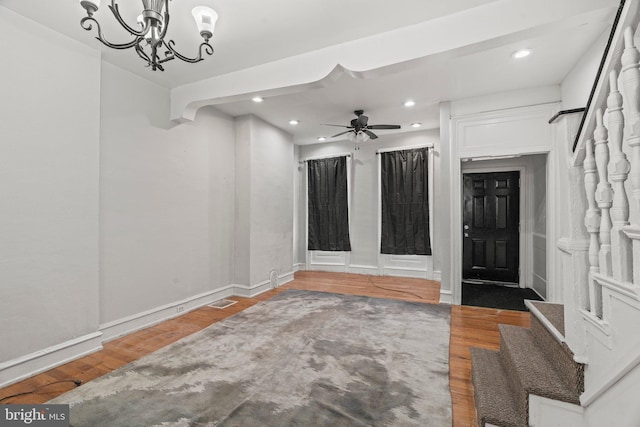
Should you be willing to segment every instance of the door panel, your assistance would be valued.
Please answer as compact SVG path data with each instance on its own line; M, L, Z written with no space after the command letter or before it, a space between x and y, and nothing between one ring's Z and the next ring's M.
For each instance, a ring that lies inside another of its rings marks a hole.
M463 238L463 279L469 279L504 282L518 283L519 279L519 172L476 173L463 175L464 189Z

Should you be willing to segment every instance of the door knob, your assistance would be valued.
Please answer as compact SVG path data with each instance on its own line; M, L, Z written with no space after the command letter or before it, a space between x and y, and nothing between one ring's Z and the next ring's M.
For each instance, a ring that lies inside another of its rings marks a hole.
M463 228L465 229L463 230L468 230L469 228L469 226L465 224Z

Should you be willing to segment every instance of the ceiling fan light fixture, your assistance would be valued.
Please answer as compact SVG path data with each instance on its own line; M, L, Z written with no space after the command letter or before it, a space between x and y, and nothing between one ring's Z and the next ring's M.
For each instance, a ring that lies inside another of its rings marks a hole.
M363 143L369 140L371 138L366 133L360 132L356 135L355 139L357 143Z

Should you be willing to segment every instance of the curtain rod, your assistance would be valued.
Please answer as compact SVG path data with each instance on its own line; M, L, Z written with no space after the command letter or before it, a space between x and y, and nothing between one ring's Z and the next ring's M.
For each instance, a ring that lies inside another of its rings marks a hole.
M397 147L385 149L381 149L377 150L375 154L378 155L382 153L388 152L399 151L409 150L422 148L426 148L432 151L434 147L433 143L427 143L429 144L424 144L420 145L404 147Z
M345 157L350 157L353 155L350 153L340 153L338 154L333 154L322 156L317 156L306 158L297 163L301 164L305 163L311 160L316 160L341 157L347 156Z

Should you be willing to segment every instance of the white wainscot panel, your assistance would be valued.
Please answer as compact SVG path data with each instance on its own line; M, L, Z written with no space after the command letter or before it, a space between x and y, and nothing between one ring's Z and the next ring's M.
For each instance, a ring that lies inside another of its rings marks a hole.
M383 275L407 277L433 279L433 276L428 273L433 271L433 259L431 256L413 255L396 255L382 254L381 256Z
M509 155L517 155L524 153L546 152L550 150L552 141L551 128L548 124L548 119L553 111L549 105L530 107L480 114L458 119L459 153L460 158Z
M309 260L307 270L314 270L329 271L340 272L346 272L350 259L350 252L342 251L309 251L308 260Z

